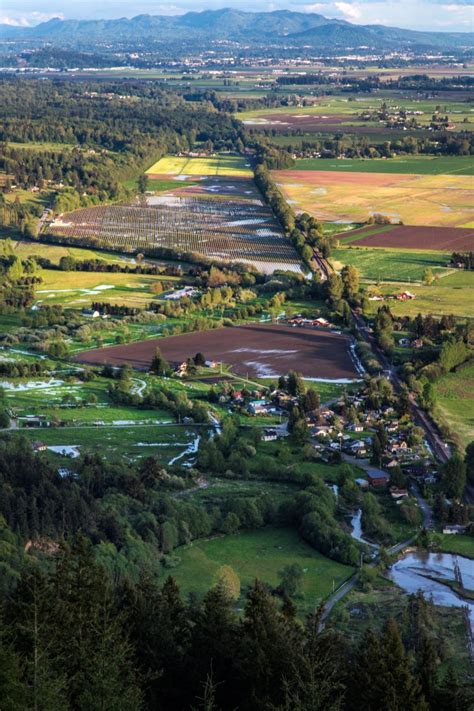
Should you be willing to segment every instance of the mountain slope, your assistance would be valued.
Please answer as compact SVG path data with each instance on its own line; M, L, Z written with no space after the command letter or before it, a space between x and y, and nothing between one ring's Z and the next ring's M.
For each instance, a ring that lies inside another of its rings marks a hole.
M227 40L260 46L267 44L278 45L305 46L321 48L369 46L374 48L423 46L436 48L445 47L457 48L474 46L473 35L469 33L444 33L418 32L382 26L355 25L341 20L329 19L315 13L300 13L287 10L253 13L227 8L215 11L192 12L179 16L140 15L131 19L125 18L110 20L67 20L53 19L30 28L23 28L0 25L0 39L26 39L47 41L59 46L82 47L90 46L94 42L107 42L113 45L128 42L154 41L168 44L188 40L192 42Z

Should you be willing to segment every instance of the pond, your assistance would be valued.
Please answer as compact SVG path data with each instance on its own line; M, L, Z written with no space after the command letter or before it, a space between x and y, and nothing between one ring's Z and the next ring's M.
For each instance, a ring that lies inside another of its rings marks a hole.
M474 635L474 601L467 599L450 588L448 582L462 581L462 584L466 590L474 591L474 560L455 554L430 552L419 550L408 553L391 567L389 577L399 586L408 593L423 592L425 596L431 598L435 605L451 607L466 608L469 616L471 631L471 635Z

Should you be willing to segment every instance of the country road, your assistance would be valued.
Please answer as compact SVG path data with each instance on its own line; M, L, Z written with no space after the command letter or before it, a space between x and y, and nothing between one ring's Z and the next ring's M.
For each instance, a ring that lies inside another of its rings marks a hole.
M436 426L429 417L425 411L420 408L413 396L409 394L410 405L415 423L425 431L425 438L437 458L443 463L447 462L450 457L450 452L449 448L440 436ZM371 347L377 357L383 368L385 377L390 381L396 393L401 393L404 387L398 375L397 370L386 356L377 345L369 332L362 318L353 309L352 313L355 326L362 337Z

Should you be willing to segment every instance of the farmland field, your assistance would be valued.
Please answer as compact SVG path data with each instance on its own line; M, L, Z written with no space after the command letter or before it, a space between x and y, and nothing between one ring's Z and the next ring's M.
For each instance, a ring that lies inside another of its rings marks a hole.
M446 374L435 382L436 401L437 407L442 418L448 425L451 431L455 433L464 447L474 440L474 362L467 365L459 367L456 371Z
M75 272L73 278L63 271L46 269L41 271L42 282L36 291L38 303L51 304L58 303L79 308L89 307L92 301L101 301L105 299L110 302L132 306L145 306L152 300L158 298L152 291L152 286L158 281L172 285L177 279L176 277L152 276L140 274L84 272Z
M435 276L442 276L448 273L446 265L450 257L447 253L432 251L420 251L413 249L401 249L367 248L358 247L350 245L333 249L331 263L338 272L345 265L355 266L359 271L362 279L382 281L401 281L405 282L409 279L415 281L422 281L426 269L430 268Z
M252 172L250 166L243 157L220 154L216 156L197 158L190 158L182 156L167 156L161 159L151 166L145 173L151 178L170 176L178 176L182 178L186 176L224 176L237 178L240 177L252 177Z
M417 155L418 156L406 156L387 159L348 159L340 160L315 158L297 160L293 170L330 171L340 172L408 174L425 175L446 175L450 174L474 176L474 158L470 156L442 156L438 157Z
M279 529L268 528L194 543L188 546L176 549L175 554L181 562L171 572L183 593L195 592L202 596L212 586L216 573L222 565L231 565L239 577L242 586L250 586L256 578L273 586L279 583L279 572L287 565L297 563L304 569L303 597L295 600L299 613L308 613L336 587L352 574L352 569L327 558L302 541L295 530L283 528Z
M335 222L365 222L370 216L379 213L395 221L401 220L407 225L461 227L472 222L474 213L472 177L459 175L422 175L371 173L351 173L322 171L280 170L273 173L275 180L294 209L309 212L321 220Z
M408 301L390 301L390 309L396 316L407 315L414 317L419 313L426 314L430 313L437 316L452 314L459 317L472 319L473 315L472 305L474 301L474 272L457 271L446 276L429 286L418 283L415 288L412 283L406 281L399 283L398 290L407 289L415 293L416 298ZM381 289L385 293L393 293L393 286Z
M384 101L389 111L403 108L408 112L423 112L416 115L416 120L422 130L428 128L436 106L439 102L435 100L412 100L397 96L396 98L387 96L376 99L372 96L358 95L355 100L350 101L347 97L337 96L314 99L311 106L302 106L267 108L240 112L235 116L250 128L270 128L279 132L299 131L310 133L343 131L347 133L370 134L381 134L389 131L396 132L396 128L388 129L385 121L373 120L362 115L379 111ZM473 119L472 109L468 102L451 101L442 103L442 111L450 117L455 130L466 130L465 120L470 123ZM295 87L296 91L301 91L301 87Z
M249 262L268 274L277 269L300 271L300 263L292 244L286 239L268 207L263 204L253 182L248 179L213 178L192 186L181 186L176 182L176 190L153 196L129 205L108 205L82 209L58 217L46 229L54 235L65 236L70 240L79 239L88 246L98 246L129 253L167 247L183 254L192 252L225 261Z
M106 459L121 458L125 457L130 461L136 461L149 456L156 456L161 463L169 466L175 457L183 456L176 463L186 463L186 458L194 459L196 431L189 427L173 425L159 427L155 425L136 425L130 424L119 426L109 426L55 427L36 429L23 429L20 433L32 441L41 440L46 446L65 447L75 446L80 450L97 452ZM68 458L56 454L57 463L67 466Z
M474 228L446 228L387 225L382 227L376 226L366 227L340 235L340 241L344 244L350 243L351 246L360 247L368 247L413 250L444 250L449 253L455 251L461 252L474 250Z
M307 378L319 378L333 380L347 379L352 380L358 377L349 349L350 339L346 336L304 328L270 325L252 325L240 327L218 329L144 341L127 345L110 347L84 352L76 356L76 360L90 364L103 363L121 364L127 363L138 369L149 369L156 347L159 346L165 358L171 363L180 363L199 351L203 352L207 358L231 365L237 374L273 378L294 369Z

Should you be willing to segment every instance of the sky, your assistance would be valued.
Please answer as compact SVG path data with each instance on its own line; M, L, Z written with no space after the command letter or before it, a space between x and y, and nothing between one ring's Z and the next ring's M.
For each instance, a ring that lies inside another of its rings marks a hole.
M356 24L381 24L420 30L474 32L474 0L321 0L317 2L305 0L172 0L168 3L161 0L103 0L99 2L95 0L0 0L0 23L22 26L31 26L55 17L66 19L108 19L134 16L140 14L182 14L186 12L229 7L251 11L265 11L287 9L302 12L315 12L331 18L343 19Z

